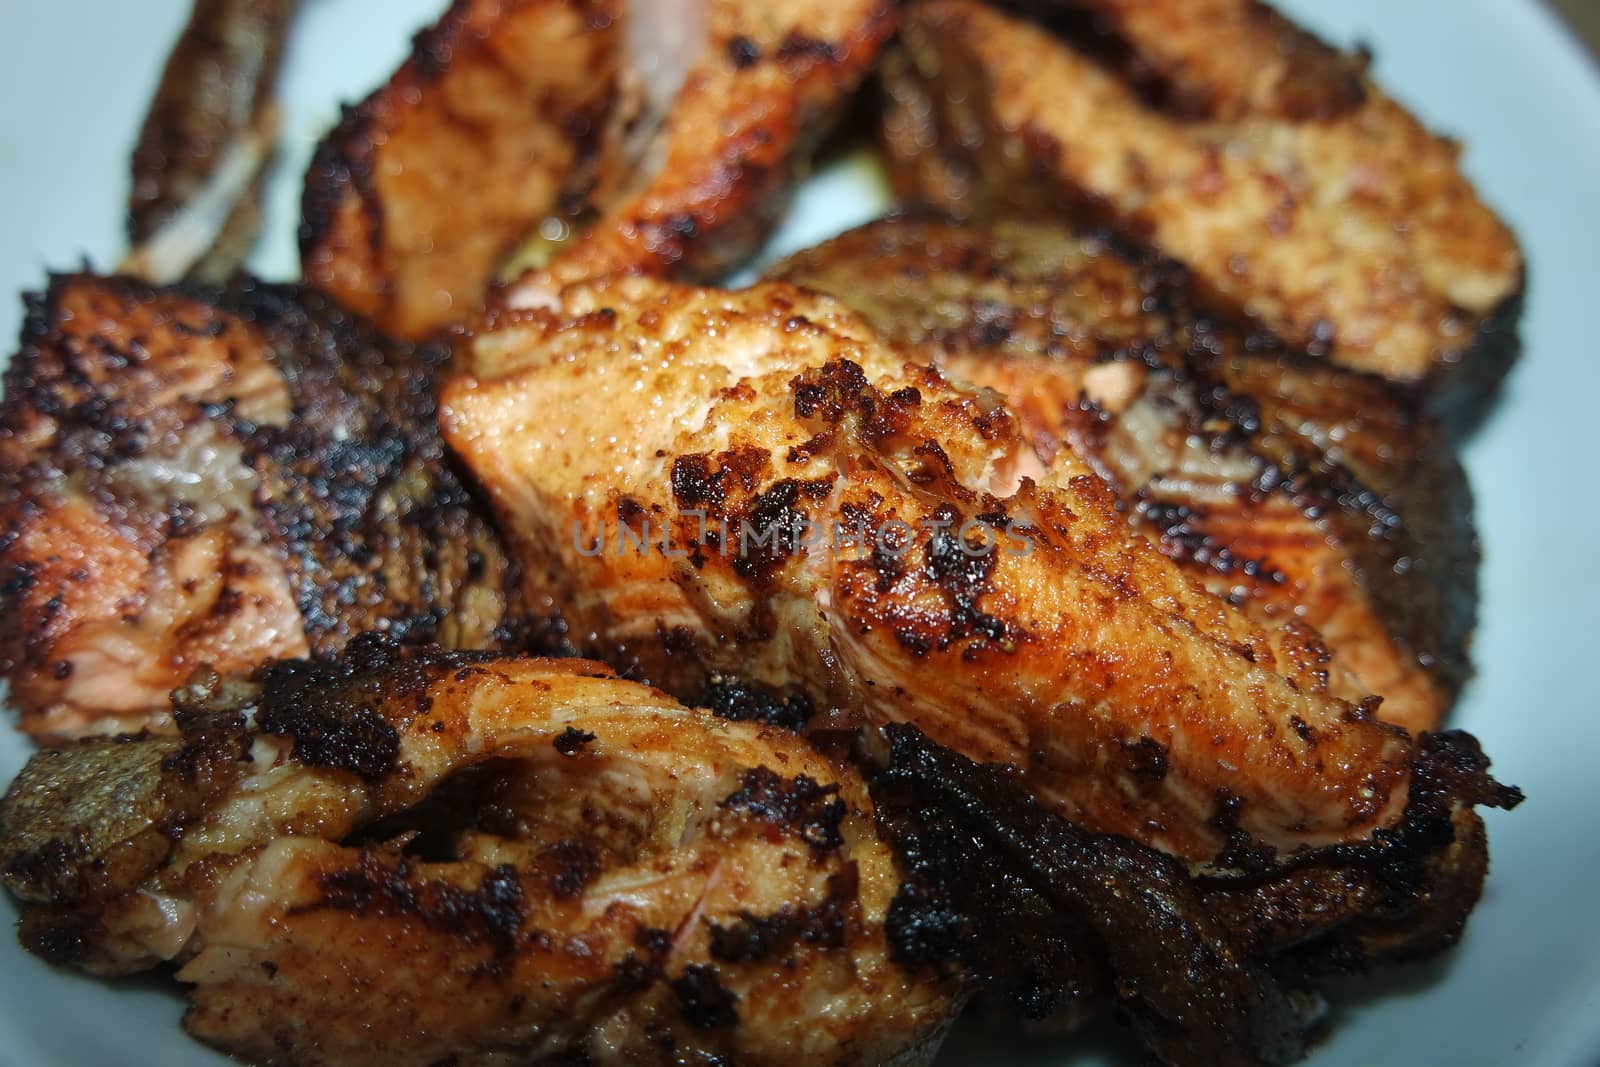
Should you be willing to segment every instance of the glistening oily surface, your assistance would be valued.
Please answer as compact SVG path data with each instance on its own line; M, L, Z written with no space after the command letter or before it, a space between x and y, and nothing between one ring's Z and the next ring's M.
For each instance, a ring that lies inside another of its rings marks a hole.
M1377 77L1430 124L1467 141L1466 169L1525 242L1531 265L1525 361L1513 375L1498 412L1467 449L1485 547L1483 619L1475 646L1480 670L1453 722L1480 735L1502 780L1524 785L1530 800L1512 816L1489 813L1495 866L1486 896L1459 951L1429 968L1386 977L1335 1007L1350 1018L1311 1061L1322 1064L1524 1064L1589 1067L1600 1057L1600 928L1591 921L1591 886L1600 873L1600 845L1591 800L1592 762L1600 737L1585 672L1599 580L1589 551L1600 508L1581 482L1576 448L1600 374L1586 347L1600 245L1591 192L1600 186L1600 83L1590 62L1533 0L1296 1L1289 12L1342 44L1365 40L1377 50ZM0 271L0 348L13 344L21 308L13 294L42 285L45 268L73 268L84 255L106 268L119 256L127 155L164 55L188 8L185 0L119 4L103 0L65 0L54 6L21 6L0 44L0 93L12 104L0 116L0 186L8 206ZM109 984L50 970L4 936L0 946L0 1064L35 1067L60 1064L146 1062L189 1067L224 1063L177 1030L180 1000L159 983ZM315 138L335 118L337 101L359 99L400 59L410 31L438 13L442 0L324 0L307 8L288 55L284 103L288 146L269 196L265 237L253 265L273 278L291 275L300 174ZM974 1028L957 1035L942 1063L998 1062L1046 1065L1134 1062L1133 1044L1097 1035L1066 1045L1010 1042ZM873 185L852 169L825 176L806 190L775 252L799 247L874 214ZM0 771L8 780L27 755L20 737L0 734Z

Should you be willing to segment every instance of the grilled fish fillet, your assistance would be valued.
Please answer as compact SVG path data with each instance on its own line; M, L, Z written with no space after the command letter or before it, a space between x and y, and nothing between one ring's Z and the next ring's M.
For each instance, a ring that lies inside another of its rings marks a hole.
M891 960L883 924L900 881L891 851L877 838L861 777L831 765L788 730L720 720L588 663L425 651L413 655L365 638L342 660L274 663L252 683L220 683L179 694L182 736L87 740L36 754L0 805L0 853L6 886L23 901L22 941L51 960L101 973L127 973L172 960L193 1001L183 1024L196 1037L252 1064L309 1066L545 1063L910 1065L928 1062L957 1004L953 980L917 976Z
M534 610L560 610L576 643L678 694L695 694L719 672L810 701L823 725L848 725L859 708L874 721L913 721L937 741L981 761L1015 764L1046 804L1090 828L1122 834L1197 861L1212 859L1234 824L1267 846L1283 849L1364 838L1403 805L1411 740L1400 730L1325 692L1324 650L1304 632L1264 629L1204 590L1129 526L1108 486L1085 467L1043 468L998 394L963 387L897 353L841 304L782 284L731 293L626 277L562 287L525 281L458 356L461 372L444 386L441 414L447 438L486 488L519 548Z
M544 261L557 254L579 272L637 268L711 274L754 250L781 207L784 190L831 114L867 72L893 25L889 1L719 0L457 0L389 83L348 114L320 147L306 180L301 241L305 278L398 335L417 337L476 313L489 283L514 250L531 241L518 259Z
M888 66L890 109L884 125L900 193L950 213L1055 211L1118 227L1187 265L1217 302L1255 317L1293 347L1418 390L1457 429L1472 421L1515 358L1524 266L1517 241L1459 171L1459 145L1430 133L1365 75L1360 64L1295 29L1257 0L1017 0L1034 22L972 0L931 0L908 8L901 53Z
M1470 672L1466 648L1475 620L1477 550L1468 484L1453 450L1427 419L1382 382L1293 354L1255 330L1205 316L1183 268L1152 255L1123 251L1114 242L1029 221L983 225L904 217L870 224L776 266L770 275L828 293L863 314L879 332L955 377L1005 393L1034 449L1047 464L1065 451L1087 460L1114 487L1124 508L1163 551L1221 596L1232 598L1266 626L1300 619L1318 631L1332 656L1330 683L1345 698L1382 695L1379 715L1416 733L1437 728Z
M480 649L524 638L517 577L485 512L456 478L435 427L434 368L442 352L384 341L318 293L249 283L226 292L150 287L129 278L59 276L31 305L19 352L6 372L0 427L0 661L24 730L41 740L171 726L167 694L199 669L241 674L270 658L339 649L355 633L375 628L409 640Z

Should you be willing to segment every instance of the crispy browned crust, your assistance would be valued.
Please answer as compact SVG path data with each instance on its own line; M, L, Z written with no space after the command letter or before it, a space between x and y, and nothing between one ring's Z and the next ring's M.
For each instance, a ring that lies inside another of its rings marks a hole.
M22 904L23 945L55 962L101 973L130 973L172 960L193 998L184 1026L196 1037L248 1062L347 1067L524 1062L856 1067L927 1063L959 1003L961 979L891 960L884 919L901 882L891 851L876 837L864 781L847 766L833 767L786 730L725 723L585 661L522 660L432 649L408 650L367 636L337 659L274 662L249 681L191 687L176 703L182 736L86 740L36 755L0 805L0 878ZM163 901L166 916L139 911L151 899Z
M230 151L236 150L271 120L272 96L288 30L300 0L197 0L190 18L169 58L131 160L131 188L127 229L130 244L141 245L178 216L215 174ZM243 194L217 234L215 244L184 273L199 280L222 281L235 270L253 243L260 221L260 175L271 154L263 150L256 159L256 178L240 189Z
M339 648L358 631L381 628L407 640L490 648L525 637L516 574L481 506L456 478L436 431L432 379L442 352L387 341L319 293L247 282L226 291L151 287L129 278L56 276L45 294L32 298L19 352L6 372L0 443L0 658L25 730L44 738L162 724L167 692L199 668L239 673L272 656Z
M1108 478L1132 516L1166 552L1218 593L1244 603L1270 623L1303 620L1321 631L1336 666L1365 686L1348 695L1384 695L1381 715L1415 730L1435 728L1471 672L1466 649L1475 622L1478 555L1466 478L1452 450L1406 394L1376 378L1353 374L1289 351L1258 329L1208 317L1197 304L1188 271L1158 256L1039 223L960 224L914 216L870 224L778 265L772 275L831 294L861 312L886 338L940 362L951 375L1004 391L1022 416L1035 448L1047 459L1064 447L1078 451Z
M1367 57L1344 53L1331 47L1260 0L1189 0L1185 3L1142 0L1001 0L997 5L1044 24L1115 72L1153 106L1186 119L1230 120L1260 115L1294 121L1328 121L1344 117L1365 103Z
M555 263L570 278L615 270L648 270L706 281L755 253L785 207L791 184L853 90L871 69L897 22L893 0L833 0L805 3L708 0L708 38L667 114L644 187L614 202L601 195L579 209L575 227L591 226Z
M1214 824L1219 788L1240 797L1252 832L1283 847L1361 838L1399 813L1411 738L1373 715L1375 700L1347 700L1334 690L1322 646L1305 628L1264 625L1209 592L1130 528L1112 489L1067 451L1047 470L1027 444L1019 414L995 394L956 381L879 338L864 320L829 298L775 282L730 294L632 275L565 287L551 306L496 313L464 351L443 394L446 435L523 543L529 596L558 604L583 648L674 692L698 697L714 675L734 675L783 696L804 695L823 727L907 720L972 758L1016 765L1044 802L1095 829L1124 834L1193 859L1213 856L1222 843ZM620 525L651 548L618 547Z
M320 145L308 170L303 197L300 240L304 278L393 333L414 338L474 312L502 260L541 218L556 212L568 177L594 147L614 85L620 4L611 0L455 0L441 20L418 36L411 55L386 84L350 110Z
M1476 806L1513 808L1521 792L1495 783L1474 738L1457 733L1428 736L1416 754L1412 789L1402 821L1369 844L1312 851L1281 868L1243 837L1234 841L1239 870L1195 876L1167 856L1122 838L1090 834L1038 806L1002 768L979 765L931 743L913 727L890 727L887 764L870 780L880 831L900 852L909 877L891 912L890 933L902 958L925 965L940 964L977 974L990 1014L1033 1025L1062 1026L1113 1006L1163 1063L1187 1065L1283 1064L1303 1056L1314 1021L1317 983L1329 975L1427 959L1454 944L1481 890L1487 864L1486 842Z
M662 115L640 99L639 81L661 76L623 48L628 18L667 19L675 14L626 10L620 0L458 0L386 86L348 113L320 147L306 178L301 245L306 278L399 335L416 337L476 313L491 279L516 247L542 267L554 253L569 277L636 269L711 276L753 253L777 219L793 179L840 104L866 74L894 25L890 0L801 5L703 0L705 33ZM535 237L541 221L571 238Z
M1457 145L1430 133L1363 75L1358 99L1346 91L1352 60L1296 33L1254 0L1128 4L1107 0L1018 3L1032 14L1049 16L1043 27L969 0L934 0L911 9L901 51L885 67L890 106L883 126L899 193L953 214L1052 213L1115 228L1189 265L1209 299L1229 313L1248 312L1298 350L1414 388L1455 433L1471 427L1518 353L1515 324L1526 279L1518 243L1460 173ZM1286 73L1294 55L1311 58L1304 79Z

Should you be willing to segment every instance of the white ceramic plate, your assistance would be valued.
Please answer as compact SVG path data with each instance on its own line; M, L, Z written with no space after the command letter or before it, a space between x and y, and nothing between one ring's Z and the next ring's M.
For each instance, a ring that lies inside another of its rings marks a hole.
M1592 475L1600 399L1600 274L1600 81L1585 54L1541 5L1525 0L1291 0L1292 13L1338 42L1373 45L1380 79L1433 125L1466 141L1466 167L1523 238L1531 261L1531 288L1523 330L1527 351L1494 418L1467 448L1486 556L1477 658L1481 670L1454 721L1480 735L1503 780L1524 785L1530 799L1513 814L1489 814L1494 866L1485 897L1461 948L1437 964L1359 984L1337 999L1334 1038L1313 1057L1314 1064L1594 1067L1600 1060L1600 822L1590 808L1600 777L1600 724L1588 669L1600 666L1595 610L1600 604L1600 489ZM9 352L22 312L14 293L41 286L47 268L113 265L120 254L127 157L165 54L186 13L188 0L56 0L51 4L8 4L0 60L0 348ZM190 1042L178 1029L181 998L164 982L103 983L47 968L0 933L0 1063L9 1067L94 1067L117 1064L212 1067L228 1062ZM410 32L442 11L444 0L314 0L294 32L283 95L288 143L269 200L266 234L253 266L271 278L292 276L299 179L314 140L335 119L337 103L362 97L403 57ZM863 161L853 159L808 184L773 251L796 249L878 213L883 195ZM987 1061L1040 1065L1136 1062L1137 1050L1113 1031L1053 1044L1021 1043L972 1029L958 1035L943 1063ZM0 778L8 780L26 758L26 746L8 730L0 730Z

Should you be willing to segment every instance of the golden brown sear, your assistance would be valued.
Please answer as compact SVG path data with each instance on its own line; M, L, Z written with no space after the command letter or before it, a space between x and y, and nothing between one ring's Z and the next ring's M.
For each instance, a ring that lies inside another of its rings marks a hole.
M1131 527L1106 483L1066 453L1047 470L997 393L963 387L891 348L838 302L778 283L730 294L632 276L570 286L534 285L512 292L537 306L497 310L459 356L461 372L444 386L445 436L485 486L519 548L534 610L560 612L580 645L678 694L695 694L722 673L807 700L823 725L848 725L859 708L875 721L912 721L941 743L982 761L1014 764L1046 804L1093 829L1123 834L1197 861L1211 860L1224 840L1220 808L1259 841L1283 849L1367 838L1403 805L1412 743L1403 732L1327 691L1326 652L1303 628L1265 629L1208 592Z
M1430 133L1347 58L1300 32L1255 0L1017 0L1033 21L972 0L932 0L908 8L900 53L888 64L886 138L901 194L963 217L994 211L1057 212L1114 226L1192 268L1199 283L1217 302L1256 318L1293 347L1425 392L1430 405L1457 426L1471 420L1515 358L1524 262L1515 238L1461 174L1458 144Z
M417 337L475 314L490 282L516 249L522 265L560 256L578 273L628 268L712 273L752 252L776 217L790 179L838 106L865 75L893 26L889 0L783 2L735 0L675 0L671 3L613 0L457 0L441 21L420 37L414 54L388 83L347 115L316 153L305 187L302 257L306 279L399 335Z
M1310 624L1331 653L1330 687L1348 699L1382 695L1378 715L1415 733L1437 728L1470 672L1466 647L1475 622L1477 549L1466 477L1454 452L1428 419L1380 379L1354 374L1287 350L1255 329L1205 314L1182 267L1098 235L1079 235L1033 221L957 224L929 218L900 218L869 224L776 266L770 275L828 293L864 315L886 338L930 360L955 379L996 389L1007 397L1036 453L1048 465L1065 452L1085 460L1111 485L1138 528L1217 595L1232 599L1265 625Z
M825 761L789 730L717 719L589 663L399 649L363 638L340 660L281 662L265 668L253 682L194 687L178 697L182 736L84 740L36 755L0 804L0 853L6 886L23 901L22 941L52 961L101 973L133 973L169 960L191 993L184 1025L195 1037L253 1064L304 1067L530 1063L837 1065L926 1064L957 1006L955 978L916 975L892 959L884 923L901 882L890 849L878 839L862 778Z
M539 220L555 211L566 183L602 122L620 58L620 0L455 0L440 21L419 36L412 55L386 84L350 111L319 146L306 177L300 238L304 279L398 336L419 337L474 311L502 260Z
M19 351L7 371L0 421L0 661L24 730L41 740L171 726L167 695L199 669L239 675L270 658L336 650L364 629L467 648L494 647L524 631L515 573L487 516L456 478L435 427L434 370L443 352L386 341L317 292L249 283L224 292L152 287L130 279L60 276L32 304Z

